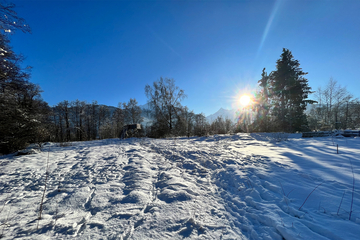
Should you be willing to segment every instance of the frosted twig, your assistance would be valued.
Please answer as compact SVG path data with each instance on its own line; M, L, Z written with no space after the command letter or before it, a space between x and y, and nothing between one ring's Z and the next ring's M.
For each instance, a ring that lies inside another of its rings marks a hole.
M46 172L45 183L44 189L42 197L40 204L39 211L39 215L37 225L37 230L39 226L39 222L41 218L43 209L43 204L46 191L47 185L47 181L49 174L49 152L48 150L47 166ZM49 147L50 149L50 146Z
M349 216L349 220L351 220L352 210L353 205L354 193L355 180L353 168L351 159L349 159L351 164L351 168L353 177L353 181L352 194L351 204Z
M299 209L300 210L306 202L310 196L319 186L323 184L323 181L322 183L318 184L307 197L304 202Z
M339 215L339 211L341 207L342 203L346 190L345 189L340 203L339 206L337 213L337 215Z

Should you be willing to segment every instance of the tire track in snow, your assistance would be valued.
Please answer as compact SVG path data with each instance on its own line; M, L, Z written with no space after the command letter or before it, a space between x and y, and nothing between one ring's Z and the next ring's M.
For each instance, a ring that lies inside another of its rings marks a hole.
M142 149L131 149L126 152L128 163L123 167L124 173L121 181L125 184L123 192L125 194L119 202L121 205L122 211L116 214L121 218L125 218L121 222L125 230L117 237L121 239L130 239L136 228L142 225L145 220L144 215L149 205L154 199L154 187L153 180L155 177L156 171L156 167L151 167L151 162L145 158L144 153L146 153L146 149L144 145L136 141L135 145L142 145Z
M191 183L193 190L189 189L186 189L192 198L193 213L192 213L190 218L181 221L172 228L180 230L178 234L185 236L187 236L193 233L192 229L197 229L198 234L205 234L205 239L237 238L241 236L241 232L234 229L229 228L230 223L226 220L224 223L224 216L222 213L223 209L219 208L218 203L222 199L216 196L217 186L212 184L211 173L212 170L217 168L218 166L213 164L212 160L208 159L209 155L201 149L194 149L194 145L191 144L191 151L184 150L185 146L179 145L174 142L174 144L166 143L158 141L152 147L156 152L166 157L167 161L171 162L172 166L180 171L184 182ZM207 232L212 232L212 234L208 236ZM187 227L180 228L185 225ZM205 211L209 212L206 215ZM213 215L210 219L209 216Z
M158 208L159 203L167 200L172 201L181 200L178 196L173 199L168 199L162 195L161 189L162 189L161 183L164 177L164 173L174 168L174 164L166 159L160 149L156 148L152 142L140 142L141 149L137 152L128 153L129 159L129 166L125 168L129 170L124 176L123 182L128 186L124 187L128 190L124 193L128 194L122 200L122 204L138 204L137 194L141 194L145 201L140 202L140 206L142 206L136 214L129 214L128 224L127 228L121 236L121 239L138 238L136 229L146 223L146 219L151 218ZM131 181L137 180L136 184ZM158 198L159 193L162 200ZM142 191L143 195L139 192ZM135 194L131 195L134 191ZM135 198L134 202L131 201Z

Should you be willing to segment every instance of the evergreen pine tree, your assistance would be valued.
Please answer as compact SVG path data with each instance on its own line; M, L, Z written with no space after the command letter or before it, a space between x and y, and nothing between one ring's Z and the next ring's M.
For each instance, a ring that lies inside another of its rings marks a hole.
M265 132L269 131L269 124L270 118L268 115L270 109L269 96L269 77L264 67L262 74L262 78L258 81L260 89L255 95L255 102L253 108L253 109L256 113L256 117L255 121L253 125L253 129L257 131L265 131Z
M307 100L308 96L311 92L311 88L308 84L308 80L304 77L307 73L302 71L299 61L295 60L290 50L284 48L280 58L277 61L276 70L271 73L270 78L271 98L275 104L271 115L276 119L278 131L287 131L289 132L300 131L307 127L307 123L306 116L304 112L308 103L312 103L315 101Z

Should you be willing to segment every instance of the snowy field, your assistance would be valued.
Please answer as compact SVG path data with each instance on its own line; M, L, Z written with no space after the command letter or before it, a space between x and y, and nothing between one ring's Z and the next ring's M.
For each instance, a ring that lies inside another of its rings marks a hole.
M67 147L60 147L56 144L47 144L39 154L20 156L5 155L0 157L0 236L5 239L200 239L360 239L360 138L301 138L294 134L286 141L277 142L268 134L239 134L231 136L214 136L205 138L151 139L129 139L121 141L116 139L87 142L76 142ZM40 205L46 185L42 208L42 218L38 221Z

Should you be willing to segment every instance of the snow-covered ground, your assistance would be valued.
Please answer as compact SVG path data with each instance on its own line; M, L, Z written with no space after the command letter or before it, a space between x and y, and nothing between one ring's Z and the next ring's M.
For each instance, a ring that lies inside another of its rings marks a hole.
M187 238L198 239L360 239L360 138L302 138L293 135L288 141L275 142L270 134L240 134L229 136L214 136L205 138L149 139L108 140L87 142L77 142L67 147L61 147L51 143L43 149L41 153L17 157L10 155L0 157L0 234L3 239L179 239ZM42 208L42 218L38 221L40 205L44 191L45 182L47 183ZM48 164L48 178L46 173Z

